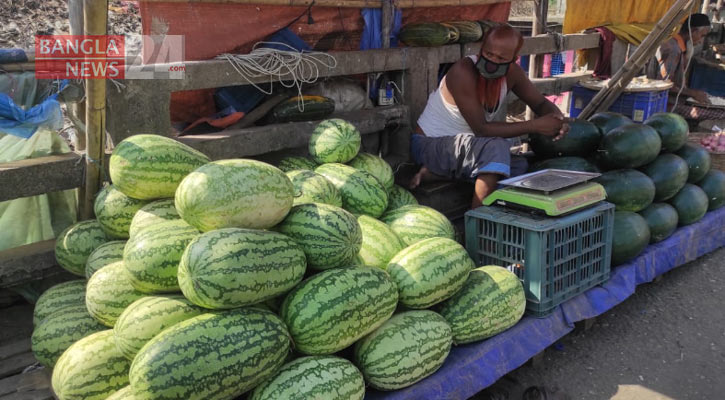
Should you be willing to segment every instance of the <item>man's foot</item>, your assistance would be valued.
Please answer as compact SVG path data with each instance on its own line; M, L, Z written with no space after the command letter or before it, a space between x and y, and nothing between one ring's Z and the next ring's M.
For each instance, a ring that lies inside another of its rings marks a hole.
M419 171L411 180L409 185L409 189L414 189L418 187L421 183L424 177L428 172L428 170L424 165Z

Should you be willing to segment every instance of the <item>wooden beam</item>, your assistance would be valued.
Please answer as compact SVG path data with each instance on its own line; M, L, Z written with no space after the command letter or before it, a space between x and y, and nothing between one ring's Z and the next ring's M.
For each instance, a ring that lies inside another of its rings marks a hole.
M237 158L259 156L270 152L298 148L306 145L315 127L320 121L311 121L307 122L298 122L235 130L227 130L218 133L182 136L177 140L201 151L213 159ZM361 134L365 135L381 131L391 124L407 123L407 108L403 106L392 106L337 114L333 116L345 119L357 127Z
M192 3L212 3L235 4L264 5L294 6L305 7L312 5L316 6L325 7L358 8L381 8L381 3L385 0L146 0L150 2L169 2ZM395 5L399 8L441 7L450 6L471 6L492 4L501 2L503 0L397 0ZM512 1L527 1L525 0L509 0Z
M12 286L58 274L64 272L56 263L54 251L55 239L48 240L0 251L0 287L5 287Z
M584 79L592 76L592 71L585 71L583 72L576 72L558 75L554 77L532 79L532 82L537 89L542 93L546 95L554 95L569 91L579 82Z
M81 157L75 153L62 154L4 163L0 163L0 185L3 189L0 193L0 201L3 201L80 187L83 181L83 173L85 166L81 161Z
M563 42L561 48L557 48L555 37L552 35L541 35L534 37L525 37L523 45L519 55L541 54L552 53L558 51L562 51L599 48L599 33L580 33L575 34L563 35ZM481 44L480 42L465 44L463 47L463 55L478 54Z

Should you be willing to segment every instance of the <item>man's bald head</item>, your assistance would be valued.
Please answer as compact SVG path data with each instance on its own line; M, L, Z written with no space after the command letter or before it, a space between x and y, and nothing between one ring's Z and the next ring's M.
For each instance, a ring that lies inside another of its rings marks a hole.
M483 55L495 62L511 62L516 58L523 44L523 37L520 32L509 25L499 25L488 30L484 37L481 52Z

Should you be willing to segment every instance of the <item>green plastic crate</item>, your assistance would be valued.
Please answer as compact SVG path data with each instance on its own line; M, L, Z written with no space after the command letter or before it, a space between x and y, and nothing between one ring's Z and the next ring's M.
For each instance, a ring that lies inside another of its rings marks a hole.
M468 211L465 216L466 242L467 251L478 266L495 265L505 267L514 272L522 281L527 301L527 314L542 317L548 315L561 303L609 279L611 265L611 253L614 211L614 204L603 202L591 207L562 217L552 218L495 206L483 207Z

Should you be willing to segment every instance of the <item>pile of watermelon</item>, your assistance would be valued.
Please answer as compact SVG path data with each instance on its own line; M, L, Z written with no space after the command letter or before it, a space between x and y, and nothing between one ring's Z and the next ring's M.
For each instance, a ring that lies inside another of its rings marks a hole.
M153 135L135 135L116 145L110 160L111 183L98 194L95 204L96 219L77 223L57 238L56 257L62 267L82 278L47 289L35 306L32 348L40 363L53 369L52 386L59 399L232 399L249 392L248 399L362 399L367 386L390 391L411 385L434 373L444 363L452 345L487 339L511 327L522 317L525 307L524 291L516 275L501 267L477 267L454 237L454 228L446 217L432 208L419 205L411 193L394 183L392 169L380 156L360 152L360 135L353 125L341 119L322 121L309 139L309 157L287 157L277 167L258 161L242 159L211 161L203 154L171 139Z
M593 115L588 121L572 122L570 132L563 140L555 141L540 135L531 136L532 149L541 160L533 166L532 170L553 168L603 173L596 181L603 185L607 194L607 200L615 205L612 266L619 265L639 255L648 244L662 241L671 235L677 227L697 223L707 212L725 206L725 173L711 168L710 154L700 145L687 143L689 131L687 123L681 116L671 113L656 113L642 124L636 124L626 117L612 112L604 112Z

